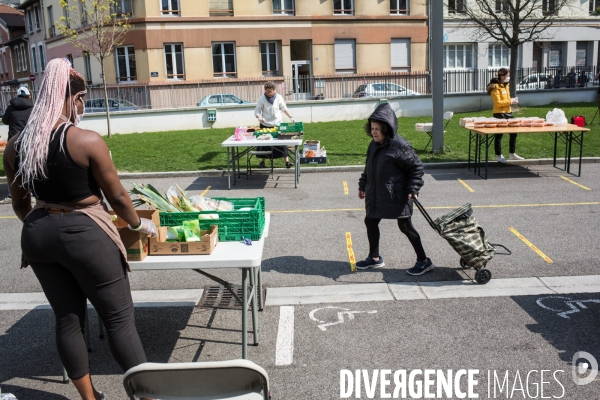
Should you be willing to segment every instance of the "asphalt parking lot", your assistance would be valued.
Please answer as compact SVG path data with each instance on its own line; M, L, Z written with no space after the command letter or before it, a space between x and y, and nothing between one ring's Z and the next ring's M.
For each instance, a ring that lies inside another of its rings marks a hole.
M508 398L511 393L495 397L488 395L488 373L508 373L513 396L519 397L517 370L526 387L525 375L532 370L550 370L556 374L544 395L573 399L594 398L598 391L598 380L584 386L575 385L571 377L571 357L578 351L587 351L599 360L600 296L596 293L562 294L556 299L545 295L351 302L268 306L260 314L260 346L249 348L249 357L268 371L274 398L287 399L340 398L340 370L403 370L426 369L479 370L477 391L481 398ZM355 273L351 272L346 237L349 232L357 260L367 256L363 203L357 198L358 171L321 173L303 173L298 188L294 189L292 174L276 174L274 179L263 176L242 177L230 192L225 177L124 179L125 186L129 181L150 183L163 190L175 182L190 193L229 197L265 197L271 223L263 257L263 283L267 288L267 305L270 289L292 287L324 287L366 284L459 282L473 278L473 271L460 268L455 251L431 229L415 209L413 223L421 235L425 250L437 266L434 271L418 278L406 274L416 257L393 221L382 221L381 252L387 264L383 269ZM599 276L598 235L600 164L584 164L582 177L573 177L548 165L522 166L509 165L491 169L490 179L484 180L463 169L428 169L420 199L435 218L467 202L474 205L474 214L492 243L501 243L513 251L511 256L496 256L488 266L497 281L534 277ZM74 386L60 383L61 370L53 343L53 318L50 310L41 308L32 310L3 309L0 313L0 382L3 392L14 392L18 399L76 399ZM222 360L240 357L239 311L178 307L136 308L136 321L150 361L164 362ZM20 225L9 205L0 205L0 224L4 239L0 244L0 298L3 293L36 293L42 291L30 269L18 270ZM192 271L139 271L131 274L132 291L199 289L210 282ZM96 385L113 399L124 399L120 372L110 355L105 342L94 337L91 363ZM281 307L293 307L293 354L288 365L277 364ZM237 283L240 279L238 271L223 271L220 276ZM572 314L558 315L572 304L585 304ZM532 398L535 380L534 375L523 398ZM321 329L319 325L339 321L339 312L346 316L343 322ZM7 185L0 184L0 195L3 199ZM93 317L92 332L97 332Z

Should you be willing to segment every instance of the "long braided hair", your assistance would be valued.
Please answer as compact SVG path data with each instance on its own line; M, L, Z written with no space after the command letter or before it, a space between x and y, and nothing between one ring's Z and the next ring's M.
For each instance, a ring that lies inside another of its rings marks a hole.
M35 180L47 179L46 166L50 142L59 129L52 130L55 124L61 117L65 99L70 96L75 95L68 104L66 117L61 119L65 120L59 127L66 124L72 124L71 120L76 121L77 111L75 104L75 98L79 95L86 93L85 80L79 72L72 68L70 62L66 59L58 58L50 61L47 65L36 102L26 125L20 135L15 145L19 152L20 162L14 178L20 176L24 188L32 188ZM64 151L63 145L65 130L63 128L60 149Z

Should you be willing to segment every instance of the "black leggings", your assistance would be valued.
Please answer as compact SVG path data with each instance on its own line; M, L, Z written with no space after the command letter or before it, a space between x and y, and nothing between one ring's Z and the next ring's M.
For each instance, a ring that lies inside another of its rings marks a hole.
M22 232L21 244L24 255L32 267L55 314L56 323L55 328L58 353L70 379L79 379L89 373L88 354L83 334L86 307L88 298L106 327L111 354L124 371L147 361L146 356L134 324L134 310L128 278L119 249L103 230L86 215L80 212L53 214L40 209L31 213L25 221Z
M409 218L403 218L397 219L397 221L400 231L406 235L412 246L417 256L418 260L426 260L426 255L421 242L420 236L412 224L410 216ZM373 218L365 217L364 221L367 228L367 233L369 244L369 257L379 257L379 249L380 231L378 226L381 220L380 218Z
M502 155L502 140L503 134L495 134L494 147L495 152L496 156ZM509 153L512 154L516 152L516 148L517 134L509 134ZM513 118L512 113L496 113L492 115L494 118L509 119Z

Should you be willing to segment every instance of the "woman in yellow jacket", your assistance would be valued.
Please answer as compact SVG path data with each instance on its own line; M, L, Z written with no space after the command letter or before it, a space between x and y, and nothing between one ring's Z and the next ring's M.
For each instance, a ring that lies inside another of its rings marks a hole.
M511 107L512 104L517 104L517 100L510 97L509 85L510 75L509 70L505 68L500 68L497 73L498 77L491 80L487 87L487 91L491 96L494 104L493 113L494 118L508 119L513 118ZM518 156L515 152L516 150L516 144L517 134L510 134L509 145L509 160L523 160L523 157ZM495 153L499 162L505 163L506 159L502 154L502 148L501 143L503 134L495 134Z

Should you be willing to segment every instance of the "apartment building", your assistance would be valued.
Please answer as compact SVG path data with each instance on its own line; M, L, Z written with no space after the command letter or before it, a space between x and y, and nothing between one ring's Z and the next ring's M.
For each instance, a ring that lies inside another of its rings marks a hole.
M24 20L22 12L8 5L0 4L0 84L5 87L15 86L28 82L28 70L29 60L27 54L26 40Z
M108 83L171 83L211 80L256 78L268 76L275 80L285 77L298 78L332 74L388 73L392 71L423 71L428 69L428 22L426 2L406 0L119 0L120 10L131 14L132 29L127 35L124 44L117 49L114 61L109 62L105 72ZM100 68L95 60L70 47L56 32L55 23L63 14L58 0L44 0L44 16L47 20L46 50L48 59L70 55L76 68L83 72L91 84L101 84Z
M558 69L568 67L575 67L591 69L600 65L599 43L600 39L600 0L576 0L558 12L552 26L545 31L545 39L520 45L517 63L517 68L530 68L535 71L542 71L546 69ZM472 28L464 26L465 18L464 8L470 0L449 1L445 10L444 35L444 66L446 70L494 69L510 66L510 50L504 45L491 40L475 42ZM555 0L545 0L537 3L541 6L540 13L555 13ZM496 12L503 12L503 2L495 1ZM536 20L534 14L531 20Z
M47 60L44 40L45 41L47 37L45 20L43 13L43 0L25 0L18 8L24 12L25 24L25 28L28 38L27 47L27 51L29 55L30 63L29 73L35 76L36 80L31 85L38 88L42 80Z

